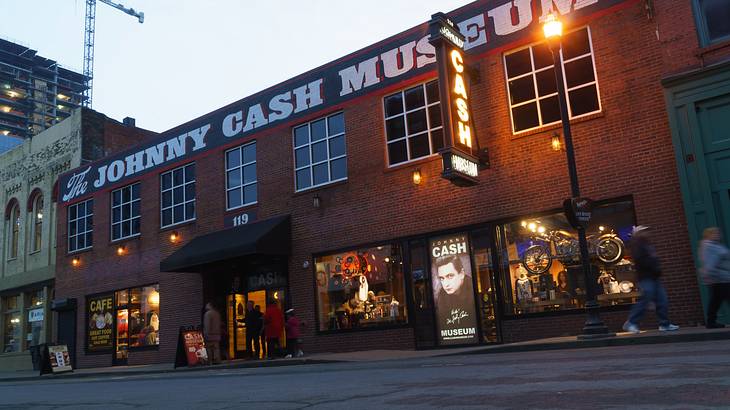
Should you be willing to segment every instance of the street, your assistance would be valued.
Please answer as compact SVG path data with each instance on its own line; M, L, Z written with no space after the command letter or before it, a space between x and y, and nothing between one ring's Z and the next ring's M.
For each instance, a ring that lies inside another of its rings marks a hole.
M0 383L0 409L115 409L160 408L230 409L241 408L263 409L346 408L473 408L506 409L537 408L562 409L601 408L682 409L730 408L730 348L727 341L716 341L567 350L449 356L432 358L358 363L354 362L266 368L224 369L142 376L101 376L94 378Z

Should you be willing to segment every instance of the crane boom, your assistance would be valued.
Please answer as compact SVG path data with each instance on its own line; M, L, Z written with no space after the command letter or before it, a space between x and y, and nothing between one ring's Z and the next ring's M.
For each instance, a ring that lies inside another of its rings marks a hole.
M85 33L84 56L84 75L87 79L87 87L84 91L84 97L83 105L92 108L93 86L94 50L95 24L96 0L86 0ZM125 13L138 18L139 23L144 23L144 13L135 11L133 8L127 8L123 5L109 0L98 0L103 3L115 8Z

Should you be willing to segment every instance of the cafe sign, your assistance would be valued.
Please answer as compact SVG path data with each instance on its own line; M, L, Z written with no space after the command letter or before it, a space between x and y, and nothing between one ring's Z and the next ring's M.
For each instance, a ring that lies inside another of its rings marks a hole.
M449 104L442 104L442 117L444 129L445 148L440 151L442 158L443 169L442 176L456 185L463 186L474 185L478 183L479 168L479 159L474 155L477 153L476 140L469 101L470 93L468 86L468 70L465 64L464 48L465 40L458 27L443 13L433 14L430 24L430 43L434 46L439 78L440 93L442 101L446 100Z

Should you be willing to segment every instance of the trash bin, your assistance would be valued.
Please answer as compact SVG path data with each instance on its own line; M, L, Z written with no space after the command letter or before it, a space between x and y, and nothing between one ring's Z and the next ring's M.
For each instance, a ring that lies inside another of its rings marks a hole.
M33 367L33 370L40 370L42 363L42 356L44 349L45 351L46 344L37 344L39 345L30 346L29 349L31 356L32 363Z

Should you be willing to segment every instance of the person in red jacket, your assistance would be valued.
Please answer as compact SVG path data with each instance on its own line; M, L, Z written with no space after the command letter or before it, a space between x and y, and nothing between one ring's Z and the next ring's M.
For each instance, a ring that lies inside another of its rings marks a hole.
M279 350L280 348L279 341L284 325L283 313L274 299L269 302L264 315L264 323L265 329L264 331L267 342L267 359L273 359Z
M299 320L293 308L286 311L288 317L285 324L288 354L285 358L299 357L304 356L298 339L301 337L301 327L305 324Z

